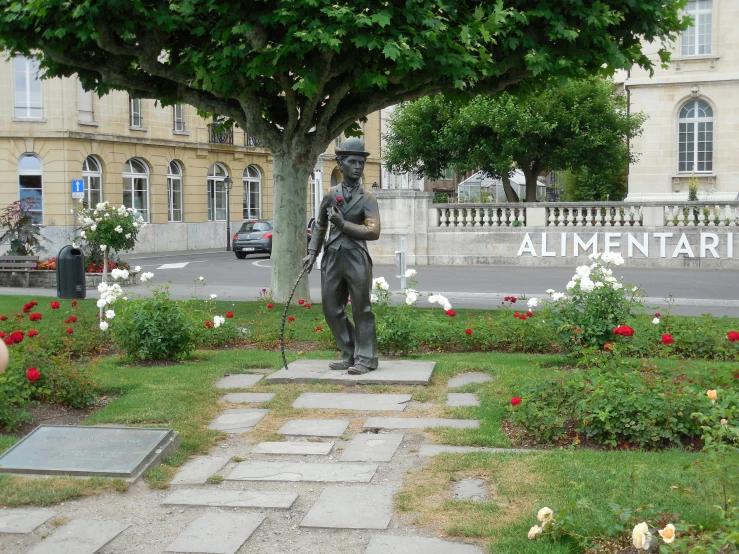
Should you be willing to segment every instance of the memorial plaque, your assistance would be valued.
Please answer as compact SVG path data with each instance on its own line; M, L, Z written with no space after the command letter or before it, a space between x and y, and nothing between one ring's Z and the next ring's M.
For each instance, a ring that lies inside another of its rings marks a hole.
M152 428L95 427L41 425L0 457L0 472L11 473L58 475L116 477L135 480L144 472L176 451L180 443L179 434L171 429Z

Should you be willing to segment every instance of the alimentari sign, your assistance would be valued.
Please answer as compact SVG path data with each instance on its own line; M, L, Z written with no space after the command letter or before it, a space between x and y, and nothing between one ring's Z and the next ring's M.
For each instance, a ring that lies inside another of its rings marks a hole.
M713 233L709 232L691 233L689 238L686 233L660 232L627 233L613 232L594 233L586 239L581 238L577 232L543 233L527 233L522 241L517 253L518 257L527 255L533 257L565 257L598 252L617 252L626 257L666 258L671 257L708 258L731 259L734 255L733 233Z

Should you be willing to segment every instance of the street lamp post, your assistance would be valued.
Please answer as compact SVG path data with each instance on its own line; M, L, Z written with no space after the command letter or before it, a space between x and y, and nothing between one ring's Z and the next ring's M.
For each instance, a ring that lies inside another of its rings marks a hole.
M228 175L223 182L225 188L227 192L226 201L226 208L227 212L226 216L227 226L227 244L226 251L231 251L231 238L230 215L230 193L233 185L233 181Z

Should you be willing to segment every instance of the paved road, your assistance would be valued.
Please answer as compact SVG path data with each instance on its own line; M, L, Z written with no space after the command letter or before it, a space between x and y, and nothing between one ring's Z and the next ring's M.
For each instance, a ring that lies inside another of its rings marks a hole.
M231 252L208 250L198 251L132 255L127 258L133 266L140 265L146 271L155 272L157 282L170 281L174 295L191 296L194 282L200 275L206 279L208 292L217 293L221 299L245 300L257 298L263 288L269 288L271 263L268 256L254 255L239 261ZM510 294L543 297L547 288L562 291L574 272L574 268L562 267L472 266L419 266L418 271L419 290L445 294L457 307L488 308L498 306L502 297ZM617 274L625 277L627 282L641 285L647 294L650 305L663 306L669 294L675 299L676 307L674 313L693 315L706 313L739 317L739 272L735 270L687 269L651 269L622 267ZM384 276L394 289L400 289L400 280L396 278L394 266L375 265L375 276ZM311 295L314 300L320 299L320 274L315 270L310 276Z

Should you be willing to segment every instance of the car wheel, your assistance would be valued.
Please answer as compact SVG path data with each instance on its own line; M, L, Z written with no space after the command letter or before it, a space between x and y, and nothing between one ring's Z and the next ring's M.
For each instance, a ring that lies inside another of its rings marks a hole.
M237 259L245 259L247 256L248 255L244 252L236 252L235 255Z

